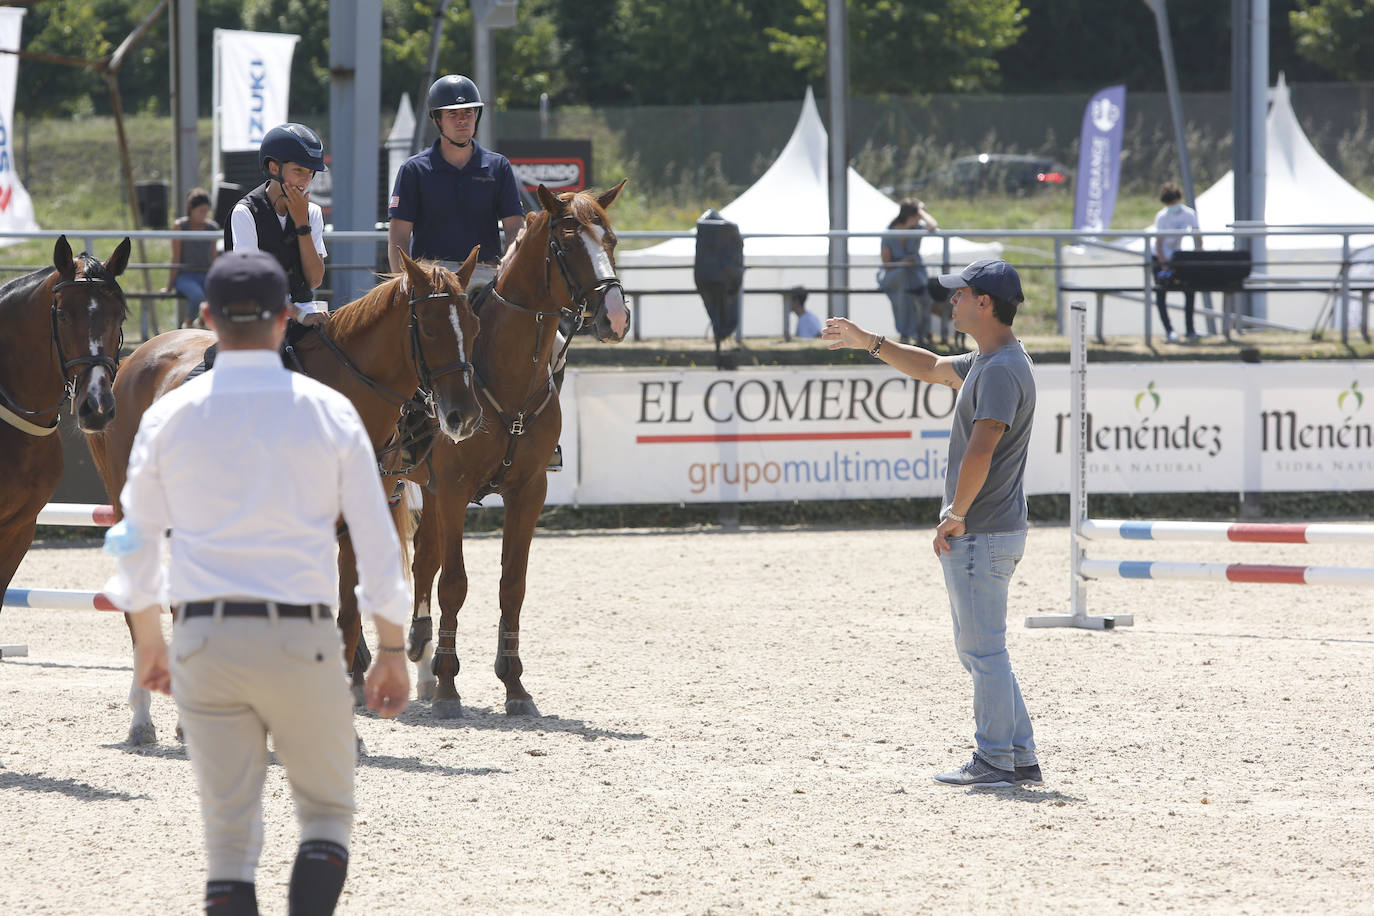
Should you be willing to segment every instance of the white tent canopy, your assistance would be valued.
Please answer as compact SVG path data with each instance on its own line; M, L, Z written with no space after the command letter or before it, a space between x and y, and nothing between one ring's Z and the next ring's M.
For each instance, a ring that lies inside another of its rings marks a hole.
M828 137L813 95L808 86L795 129L777 159L749 189L719 211L724 218L739 225L744 238L745 288L825 287L829 224ZM691 269L695 254L694 238L676 238L648 248L622 252L618 258L627 291L658 289L693 289ZM849 238L850 287L874 291L850 294L850 315L879 334L894 330L887 297L876 290L875 272L880 262L880 238L872 236ZM646 336L698 335L706 325L706 315L694 291L689 295L646 294L647 314L637 317ZM852 168L847 169L848 227L851 231L883 231L897 214L898 204L877 190ZM754 336L779 336L781 324L780 296L745 296L743 333ZM1000 254L1001 245L950 237L950 263L957 267L975 259ZM922 256L933 270L941 265L942 242L931 238L922 245ZM818 233L811 237L750 237L751 233ZM807 308L824 314L824 297L811 297Z
M1348 182L1323 159L1302 131L1292 107L1291 94L1282 73L1271 93L1271 105L1267 118L1265 205L1264 222L1273 226L1316 225L1374 225L1374 201ZM1234 220L1234 173L1228 172L1195 200L1201 229L1225 231ZM1270 236L1267 241L1268 249L1330 248L1334 244L1331 236Z
M1319 155L1300 127L1293 109L1290 91L1282 74L1270 94L1271 104L1266 120L1265 224L1276 226L1374 226L1374 201L1348 182ZM1329 234L1281 235L1267 234L1264 263L1255 267L1254 273L1281 280L1338 284L1342 250L1342 236ZM1138 239L1120 248L1071 248L1064 251L1064 281L1085 286L1130 286L1143 283L1143 242ZM1272 293L1265 297L1265 316L1291 328L1310 329L1329 301L1329 291ZM1234 174L1230 171L1195 199L1200 227L1204 232L1228 232L1234 220ZM1106 334L1140 334L1144 325L1139 304L1132 306L1108 296ZM1205 248L1233 248L1230 237L1203 236ZM1374 235L1351 236L1351 251L1370 245ZM1171 294L1170 302L1181 303L1182 294ZM1213 297L1215 307L1220 307L1220 296ZM1105 267L1105 260L1122 266Z

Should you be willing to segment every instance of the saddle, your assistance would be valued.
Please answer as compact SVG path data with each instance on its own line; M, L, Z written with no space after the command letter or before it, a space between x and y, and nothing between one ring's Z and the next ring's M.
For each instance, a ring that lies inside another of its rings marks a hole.
M288 322L282 346L279 351L284 367L291 371L306 374L304 368L296 354L294 348L302 340L314 329L297 322L293 319ZM210 370L213 366L219 346L215 343L207 347L204 352L202 361L191 370L182 381L183 385Z

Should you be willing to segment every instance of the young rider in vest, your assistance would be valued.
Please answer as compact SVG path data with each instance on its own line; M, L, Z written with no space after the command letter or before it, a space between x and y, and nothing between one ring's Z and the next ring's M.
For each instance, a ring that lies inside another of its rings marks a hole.
M289 283L289 316L307 328L324 322L328 315L324 303L315 302L314 291L323 282L326 250L322 239L324 224L321 207L309 200L309 187L316 173L326 171L323 143L315 132L301 124L288 123L270 129L260 143L259 162L267 181L244 196L235 206L225 229L225 250L259 249L272 255L285 269Z

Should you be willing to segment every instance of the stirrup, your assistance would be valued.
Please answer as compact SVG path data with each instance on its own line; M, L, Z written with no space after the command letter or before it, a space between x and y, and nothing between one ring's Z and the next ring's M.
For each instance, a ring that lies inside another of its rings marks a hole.
M546 472L561 472L564 468L561 444L556 444L555 449L550 459L546 468Z

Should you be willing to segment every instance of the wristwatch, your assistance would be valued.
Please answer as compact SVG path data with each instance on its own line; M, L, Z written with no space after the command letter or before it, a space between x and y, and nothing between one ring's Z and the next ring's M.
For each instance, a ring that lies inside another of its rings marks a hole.
M967 517L966 515L960 515L955 513L951 507L945 510L943 514L943 518L948 518L958 522L965 522Z
M311 234L311 226L307 223L295 227L295 232L297 236L306 236Z

